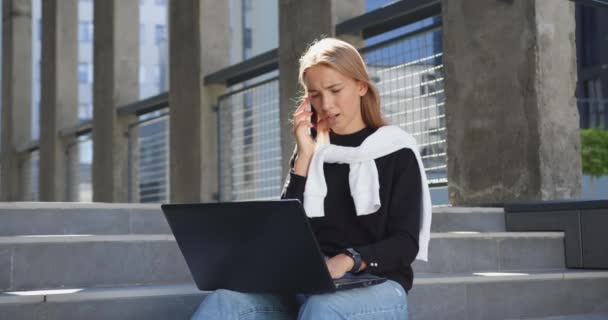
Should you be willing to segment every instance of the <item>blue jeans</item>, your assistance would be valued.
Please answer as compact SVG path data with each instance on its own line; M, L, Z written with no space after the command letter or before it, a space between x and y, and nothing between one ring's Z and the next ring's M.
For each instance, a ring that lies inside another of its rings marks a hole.
M344 290L333 293L314 295L284 296L268 294L260 294L244 293L227 290L217 290L207 296L193 316L192 320L215 319L240 320L256 320L260 319L273 320L285 320L289 319L312 320L353 319L362 320L373 319L408 320L407 295L402 286L396 282L389 280L384 283L368 287Z

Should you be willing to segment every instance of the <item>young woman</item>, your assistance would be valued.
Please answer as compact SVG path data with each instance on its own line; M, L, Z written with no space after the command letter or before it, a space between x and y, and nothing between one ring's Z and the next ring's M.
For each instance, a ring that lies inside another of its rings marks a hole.
M413 274L411 265L416 257L426 260L430 227L430 198L422 165L414 139L396 126L387 126L382 117L378 92L370 81L363 59L354 47L338 39L326 38L311 45L300 60L299 80L305 91L305 96L294 114L293 129L297 145L291 161L291 170L282 195L282 199L298 199L302 201L319 245L327 257L326 264L332 278L339 279L348 273L351 277L363 272L386 277L388 281L375 286L339 291L335 293L294 297L263 294L253 294L222 290L215 291L205 299L192 319L407 319L407 292L412 288Z

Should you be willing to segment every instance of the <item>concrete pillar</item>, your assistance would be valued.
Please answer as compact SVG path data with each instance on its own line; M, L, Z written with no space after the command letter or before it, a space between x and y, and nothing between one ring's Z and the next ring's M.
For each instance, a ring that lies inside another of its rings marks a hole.
M202 0L169 1L169 38L170 80L169 84L170 124L170 194L171 202L193 202L202 201L206 202L214 200L218 190L218 179L217 116L212 107L217 101L217 97L225 90L224 86L203 86L203 79L205 75L223 68L229 65L229 53L230 25L228 1Z
M117 116L116 108L139 99L139 0L94 0L94 73L93 98L93 202L126 202L128 195L128 143L127 136L128 124L135 121L135 116Z
M19 193L23 190L22 183L27 184L28 178L20 173L20 167L18 149L31 141L31 110L32 76L32 44L31 15L32 11L31 0L5 0L2 4L2 30L3 34L2 53L2 93L1 156L0 201L15 201L22 200L24 195Z
M450 202L454 205L470 205L518 200L538 200L576 198L581 192L581 163L578 115L575 100L576 72L574 4L568 1L536 0L524 1L472 0L451 1L444 0L442 4L448 153L448 177Z
M67 156L67 144L57 132L62 129L75 126L78 120L78 87L77 74L78 52L77 36L78 26L78 0L44 0L42 4L42 59L41 72L40 149L40 201L66 201L70 199L67 185L68 159L74 159Z
M294 101L302 94L303 90L298 83L299 59L311 42L323 36L335 36L335 24L365 13L365 1L359 0L313 0L309 1L287 0L279 0L279 71L280 113L281 131L282 177L285 177L289 169L289 160L293 152L295 141L292 131L291 119L296 106ZM361 45L360 39L355 35L341 37L357 46Z

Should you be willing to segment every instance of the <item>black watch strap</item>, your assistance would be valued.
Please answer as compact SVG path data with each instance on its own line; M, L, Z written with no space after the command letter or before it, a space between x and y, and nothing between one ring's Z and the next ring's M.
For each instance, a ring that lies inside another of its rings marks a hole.
M361 255L357 251L352 248L347 248L344 252L345 254L349 256L354 260L354 264L353 267L350 272L357 273L361 267L362 262Z

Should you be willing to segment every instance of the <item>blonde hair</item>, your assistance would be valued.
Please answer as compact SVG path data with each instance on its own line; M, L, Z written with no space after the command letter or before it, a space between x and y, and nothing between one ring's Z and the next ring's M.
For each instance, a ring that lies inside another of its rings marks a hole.
M367 93L361 97L361 111L363 122L368 126L376 129L386 124L380 108L380 97L377 89L371 81L364 61L360 54L353 46L346 42L335 38L323 38L312 43L301 57L299 61L299 82L305 89L304 78L306 70L316 65L324 65L330 67L344 75L366 84L368 88Z

